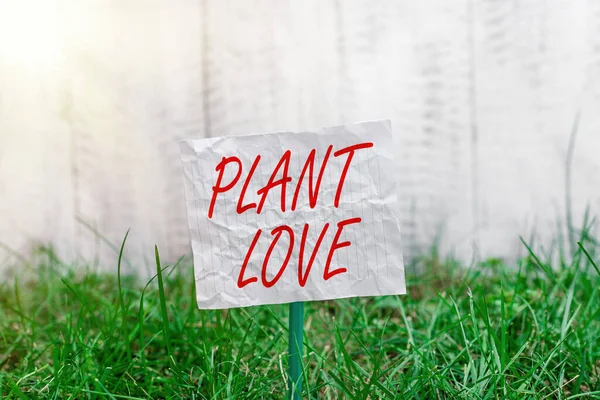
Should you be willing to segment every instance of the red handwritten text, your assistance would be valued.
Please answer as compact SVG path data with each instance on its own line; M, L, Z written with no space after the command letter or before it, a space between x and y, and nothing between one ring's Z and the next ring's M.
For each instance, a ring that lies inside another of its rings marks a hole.
M311 209L316 207L324 174L332 153L335 158L346 156L337 185L332 206L338 208L346 179L356 152L373 147L373 142L357 143L333 152L333 145L328 146L320 166L316 166L316 148L311 151L305 161L294 190L291 204L288 209L286 202L288 186L293 180L290 174L290 165L293 155L290 150L285 151L274 168L266 184L256 191L258 204L254 202L244 203L254 175L262 159L260 154L256 156L242 183L243 165L237 156L223 157L216 167L217 178L212 190L212 194L208 210L208 219L213 218L217 202L219 196L234 189L241 182L241 191L237 200L236 211L239 215L254 209L259 215L264 209L269 193L273 192L279 199L279 207L282 212L296 211L299 197L304 181L308 179L308 204ZM301 232L296 232L287 225L278 226L266 234L266 240L272 240L263 259L260 276L247 275L247 267L256 246L263 236L263 229L258 229L248 249L240 270L237 281L238 288L243 288L253 283L259 283L266 288L274 287L281 278L290 263L295 245L299 243L298 261L292 264L297 265L297 278L300 287L305 287L325 236L333 223L327 222L323 227L311 252L307 254L306 243L310 227L307 222ZM346 267L332 267L334 253L340 249L351 246L351 241L340 241L345 227L362 222L361 218L355 217L338 222L329 249L325 249L327 255L321 277L326 281L337 275L348 272ZM279 266L270 266L272 255L276 247L286 255ZM315 168L318 172L314 179Z

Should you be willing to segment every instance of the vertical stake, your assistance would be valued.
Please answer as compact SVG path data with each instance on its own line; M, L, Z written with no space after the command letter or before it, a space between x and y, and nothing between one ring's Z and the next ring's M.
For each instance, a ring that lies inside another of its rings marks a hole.
M296 302L289 305L289 360L288 358L289 391L288 400L301 400L302 386L302 365L303 343L303 326L304 302Z

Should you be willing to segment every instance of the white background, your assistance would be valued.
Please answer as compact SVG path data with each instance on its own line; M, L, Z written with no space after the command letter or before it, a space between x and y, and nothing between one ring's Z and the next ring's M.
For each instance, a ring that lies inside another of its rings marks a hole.
M598 210L600 198L600 1L576 0L509 2L428 0L424 1L228 1L212 0L165 2L153 1L104 2L74 1L0 2L0 241L27 256L31 242L55 242L58 253L66 258L101 259L104 266L114 268L115 254L74 218L79 215L112 242L119 243L128 227L132 228L127 254L142 271L151 263L155 242L166 259L175 259L189 250L177 140L195 137L305 129L380 118L391 118L396 136L396 166L389 173L398 177L402 201L402 225L408 253L414 254L426 249L440 233L444 251L454 251L468 259L475 247L483 255L515 256L522 249L518 237L536 231L547 245L557 232L557 220L565 220L564 180L569 134L578 107L582 112L573 165L573 207L577 224L587 204Z

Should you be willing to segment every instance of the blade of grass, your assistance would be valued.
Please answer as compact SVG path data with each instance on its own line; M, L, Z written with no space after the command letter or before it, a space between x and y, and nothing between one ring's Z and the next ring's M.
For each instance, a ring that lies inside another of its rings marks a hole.
M591 256L583 246L581 242L577 242L578 245L585 255L590 262L591 264L598 274L600 277L600 270L596 263L594 261Z
M121 244L118 257L117 270L118 291L119 299L119 303L121 314L122 321L121 326L121 335L125 341L127 346L127 355L129 361L132 358L131 347L129 336L126 332L127 324L127 310L125 304L122 285L122 271L121 267L125 246L130 230L128 229Z

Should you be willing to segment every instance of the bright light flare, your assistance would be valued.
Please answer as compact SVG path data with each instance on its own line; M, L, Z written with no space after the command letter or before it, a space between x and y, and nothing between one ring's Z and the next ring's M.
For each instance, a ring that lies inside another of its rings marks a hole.
M35 69L53 67L58 64L62 56L64 44L63 26L61 25L59 8L56 1L49 0L0 0L0 63L19 68Z

